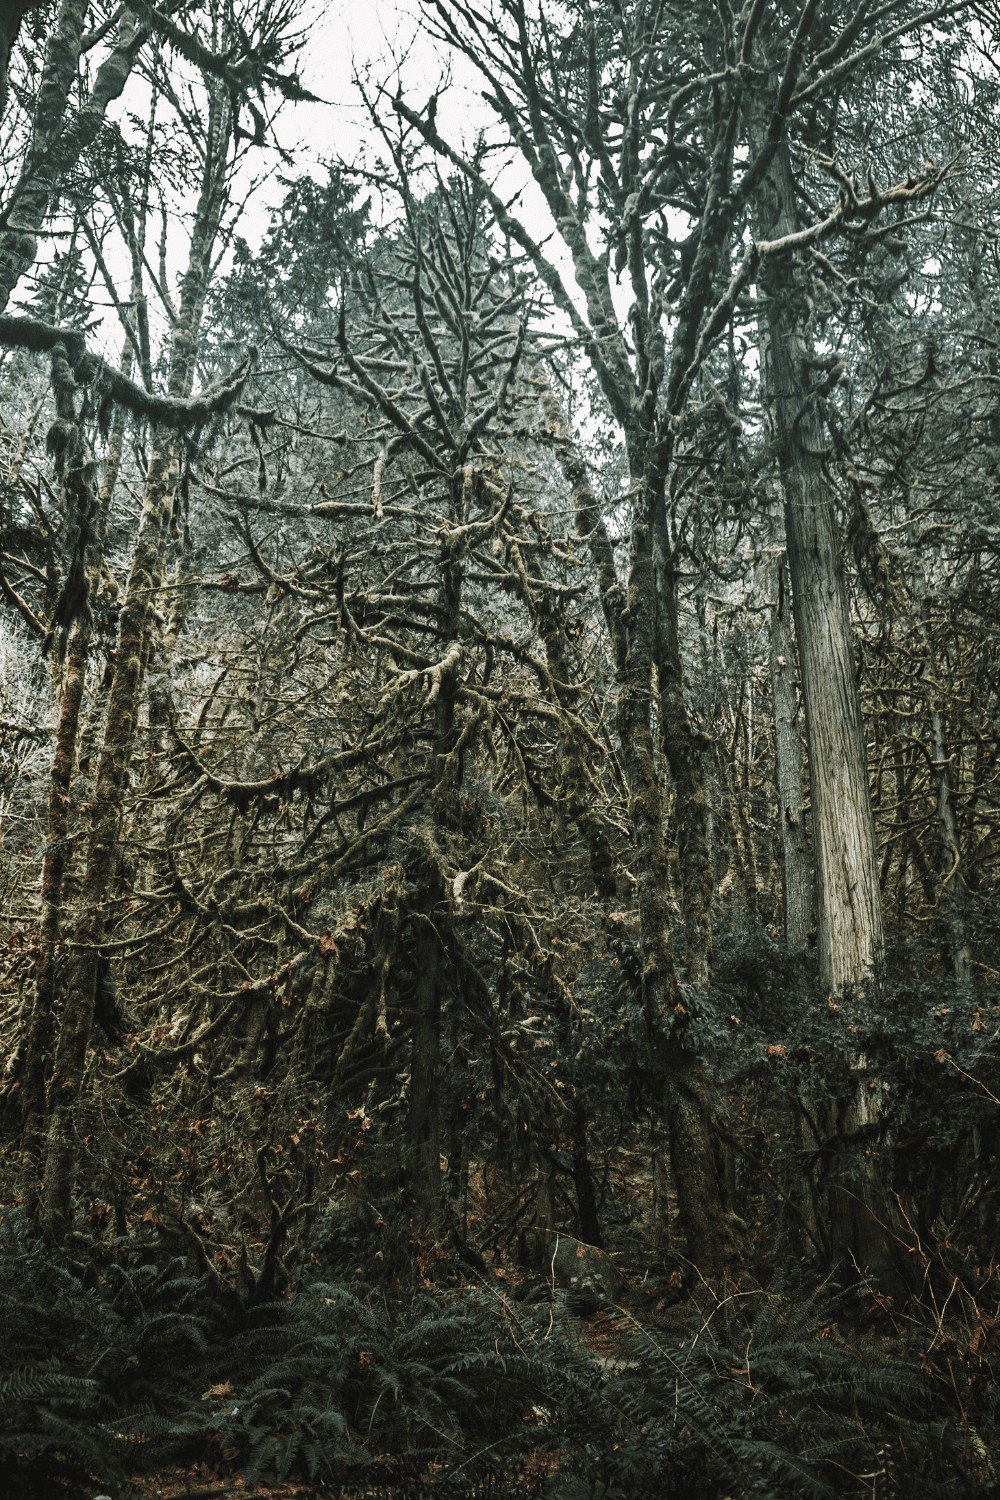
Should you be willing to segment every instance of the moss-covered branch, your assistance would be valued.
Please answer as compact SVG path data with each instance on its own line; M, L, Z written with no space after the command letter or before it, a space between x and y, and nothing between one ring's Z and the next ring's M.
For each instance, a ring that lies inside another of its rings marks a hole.
M145 390L87 349L84 335L76 329L61 328L33 318L0 315L0 344L36 352L48 352L62 344L78 384L94 385L101 400L116 404L139 416L173 429L199 427L211 417L228 410L240 399L247 378L257 359L257 349L252 349L240 365L199 396L185 400L160 396Z

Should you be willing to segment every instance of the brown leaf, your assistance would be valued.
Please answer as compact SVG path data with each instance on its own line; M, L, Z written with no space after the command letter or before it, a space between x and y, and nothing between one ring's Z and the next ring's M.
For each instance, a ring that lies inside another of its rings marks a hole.
M211 1386L202 1394L201 1400L219 1399L223 1399L233 1394L234 1387L232 1382L228 1380L222 1383Z

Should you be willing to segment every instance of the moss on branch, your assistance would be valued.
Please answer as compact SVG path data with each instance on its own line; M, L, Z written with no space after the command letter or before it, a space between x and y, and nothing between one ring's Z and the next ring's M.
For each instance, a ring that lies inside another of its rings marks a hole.
M0 345L21 348L37 353L50 352L61 344L78 385L92 385L101 403L110 402L163 427L174 429L197 428L213 417L231 409L241 397L247 379L259 356L253 347L245 359L221 380L197 397L186 399L170 398L146 391L87 348L85 337L79 330L52 325L40 320L22 316L0 315Z

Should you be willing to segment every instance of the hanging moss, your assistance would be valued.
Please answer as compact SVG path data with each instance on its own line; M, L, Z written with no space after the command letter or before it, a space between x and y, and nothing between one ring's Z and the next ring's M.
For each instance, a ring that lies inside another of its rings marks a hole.
M241 397L247 378L259 357L256 348L251 348L245 360L221 381L198 397L185 400L161 396L144 390L98 356L87 350L85 338L78 330L54 326L37 319L2 315L0 319L0 344L40 353L63 347L68 365L77 385L91 385L100 412L106 415L111 406L117 405L137 416L174 430L196 429L214 416L232 408Z

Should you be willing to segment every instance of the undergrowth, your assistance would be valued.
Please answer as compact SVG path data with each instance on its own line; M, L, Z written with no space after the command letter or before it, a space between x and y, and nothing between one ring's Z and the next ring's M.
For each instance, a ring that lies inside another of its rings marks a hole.
M439 1290L387 1288L365 1294L334 1279L306 1279L288 1299L248 1310L234 1327L232 1304L221 1307L213 1283L195 1278L176 1260L157 1265L136 1255L107 1265L61 1266L13 1213L0 1229L0 1307L5 1355L0 1387L0 1492L15 1497L128 1493L132 1478L168 1465L207 1462L221 1475L240 1472L249 1485L292 1477L332 1488L368 1485L391 1464L447 1494L469 1493L489 1475L516 1475L531 1454L547 1495L639 1500L646 1496L715 1500L721 1495L828 1500L900 1494L983 1497L990 1495L989 1432L977 1433L930 1362L889 1329L854 1331L834 1306L777 1292L734 1293L705 1313L692 1303L644 1326L622 1308L602 1325L614 1338L614 1356L597 1357L591 1330L561 1306L518 1303L498 1281Z
M813 1301L792 1300L780 1294L755 1293L723 1302L699 1324L672 1341L659 1333L636 1329L631 1344L633 1358L609 1378L603 1396L618 1419L597 1443L582 1434L577 1461L601 1476L610 1496L684 1495L693 1500L711 1500L719 1495L826 1500L894 1495L918 1481L921 1497L987 1494L973 1470L968 1443L955 1414L916 1362L870 1338L859 1339L847 1333Z

